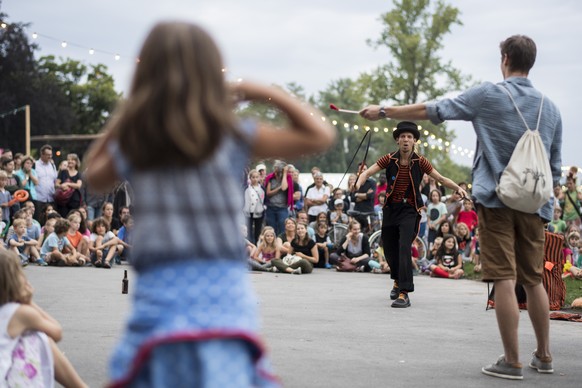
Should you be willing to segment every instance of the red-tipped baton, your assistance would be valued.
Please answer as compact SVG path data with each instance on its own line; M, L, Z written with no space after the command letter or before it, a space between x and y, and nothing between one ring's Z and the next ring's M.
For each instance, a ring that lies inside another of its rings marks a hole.
M329 105L330 109L340 112L355 114L359 114L359 111L351 110L341 109L336 106L337 105L331 104Z

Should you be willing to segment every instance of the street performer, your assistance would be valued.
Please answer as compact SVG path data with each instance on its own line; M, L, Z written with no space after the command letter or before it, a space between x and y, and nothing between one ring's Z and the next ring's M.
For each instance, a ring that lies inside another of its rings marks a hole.
M420 184L425 173L446 187L455 191L463 198L467 198L467 193L450 179L442 176L431 164L428 160L415 152L414 145L421 137L416 123L405 121L398 123L393 135L399 147L398 151L382 157L368 169L361 173L356 183L356 189L360 187L368 178L385 168L387 181L386 202L383 208L382 233L382 241L384 252L391 270L391 277L394 281L393 287L390 293L390 298L394 301L391 306L397 308L406 308L411 305L408 293L414 292L412 269L411 246L418 233L420 220L420 209L424 207L419 190Z

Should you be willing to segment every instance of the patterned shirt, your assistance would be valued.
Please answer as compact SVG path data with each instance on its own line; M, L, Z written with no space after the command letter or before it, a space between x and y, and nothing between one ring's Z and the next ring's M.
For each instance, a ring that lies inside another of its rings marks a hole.
M436 125L448 120L463 120L472 122L477 138L477 143L473 167L473 194L481 205L490 208L504 208L505 206L498 198L495 191L500 175L507 165L517 143L526 129L513 104L505 92L498 86L488 81L466 91L454 99L448 99L426 104L426 108L429 119ZM548 184L558 184L561 174L562 125L560 111L546 96L544 102L539 130L551 167L553 179L548 179ZM534 88L530 80L522 77L510 77L500 83L509 90L530 128L535 130L541 101L542 94ZM551 221L553 213L553 198L537 212L543 218Z
M129 181L134 190L133 212L135 223L133 237L135 244L131 253L130 261L138 272L153 266L175 261L224 259L234 261L245 259L243 239L239 227L244 224L242 211L243 205L243 197L239 183L242 170L248 163L249 145L256 131L256 122L248 120L240 123L242 139L232 136L225 138L213 156L196 166L180 168L163 168L141 171L132 171L131 167L116 142L111 142L108 147L114 158L119 175Z

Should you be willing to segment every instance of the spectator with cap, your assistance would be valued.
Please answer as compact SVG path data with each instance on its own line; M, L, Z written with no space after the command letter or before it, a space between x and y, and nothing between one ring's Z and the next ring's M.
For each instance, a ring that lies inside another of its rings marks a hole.
M259 182L263 187L265 183L266 171L266 165L263 163L258 163L255 169L258 172L259 176Z
M338 198L334 200L334 206L333 211L330 212L330 222L332 225L337 223L347 225L349 221L349 217L344 212L344 208L345 204L343 199Z

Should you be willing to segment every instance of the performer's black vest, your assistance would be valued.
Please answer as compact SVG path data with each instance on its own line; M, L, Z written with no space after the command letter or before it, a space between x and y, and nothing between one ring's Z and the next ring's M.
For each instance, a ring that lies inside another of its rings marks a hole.
M412 181L412 185L409 190L412 190L414 201L414 206L418 212L424 205L419 189L424 174L421 169L419 164L420 158L419 154L413 153L410 162L410 178ZM386 169L387 186L386 195L386 203L390 203L390 198L392 194L398 173L399 169L399 164L400 150L390 155L390 161Z

